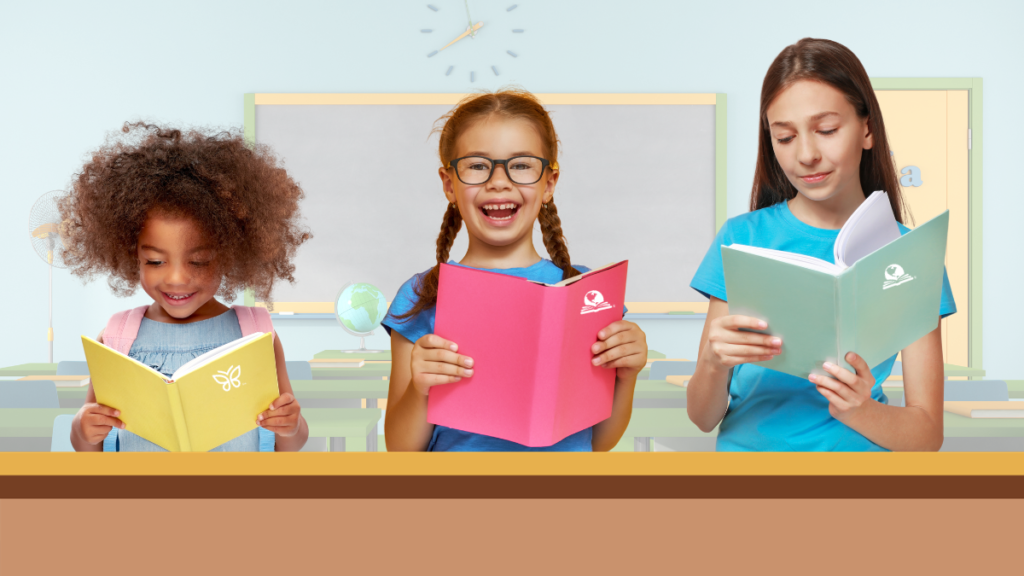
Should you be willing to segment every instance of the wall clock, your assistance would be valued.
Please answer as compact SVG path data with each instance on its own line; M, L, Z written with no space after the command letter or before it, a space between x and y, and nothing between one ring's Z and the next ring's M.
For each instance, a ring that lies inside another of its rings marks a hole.
M441 7L435 4L426 4L427 9L434 13L434 24L419 30L421 34L429 35L430 39L438 39L437 45L426 54L427 58L445 60L443 71L445 76L462 73L466 73L470 82L475 82L479 73L492 73L496 76L501 76L501 59L518 58L518 54L509 35L523 34L525 30L521 28L511 28L510 19L503 17L519 8L518 4L510 4L496 13L490 13L495 17L474 20L468 0L463 0L463 6L454 3ZM482 51L487 64L479 64ZM501 47L494 48L500 41ZM490 6L478 7L485 9Z

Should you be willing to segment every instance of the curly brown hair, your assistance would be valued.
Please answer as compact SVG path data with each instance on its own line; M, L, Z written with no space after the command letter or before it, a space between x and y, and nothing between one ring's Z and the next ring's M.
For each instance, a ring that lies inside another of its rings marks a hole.
M294 283L292 259L299 245L312 237L308 230L299 225L299 201L305 195L267 146L248 144L239 130L219 131L198 128L185 131L138 122L126 124L91 155L91 160L73 180L70 191L59 203L67 263L74 274L88 280L96 274L109 274L108 283L115 295L132 295L140 283L140 268L136 242L151 210L193 219L217 250L218 269L224 275L217 295L232 300L240 289L251 288L259 300L269 301L274 282L281 279Z

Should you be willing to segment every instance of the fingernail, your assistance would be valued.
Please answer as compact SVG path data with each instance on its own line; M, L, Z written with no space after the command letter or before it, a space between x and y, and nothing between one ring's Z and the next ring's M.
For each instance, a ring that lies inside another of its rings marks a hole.
M592 364L595 365L595 366L600 364L600 358L596 357L592 359Z
M468 367L472 367L474 363L474 360L471 358L466 358L464 364Z
M120 415L120 411L119 410L115 410L114 416L116 417Z
M456 352L458 348L459 347L455 344L452 344L450 347L450 349L454 352Z
M829 370L830 370L834 367L833 364L829 363L830 362L825 362L823 365L824 369Z
M811 374L808 379L813 383L814 382L816 382L817 376L818 375L812 374Z
M780 338L773 338L771 341L772 345L775 346L781 346L782 342Z
M759 321L758 326L758 327L763 329L767 327L767 323L763 321Z
M454 380L456 382L461 381L462 378L460 377L455 377Z
M258 417L258 422L261 422L263 420L263 416L261 413Z
M599 338L603 339L605 337L605 333L602 331L598 333Z
M468 377L473 375L473 370L471 369L466 369L465 371L464 369L465 376L467 376Z
M125 429L126 425L126 424L122 422L120 426L120 429Z
M270 410L274 410L274 406L271 404L268 409Z
M781 354L781 350L779 349L773 349L773 353L774 355L778 355Z

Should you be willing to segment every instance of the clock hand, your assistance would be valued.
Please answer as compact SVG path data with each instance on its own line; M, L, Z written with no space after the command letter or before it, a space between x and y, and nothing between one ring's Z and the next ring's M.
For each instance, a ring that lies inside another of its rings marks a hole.
M479 22L472 26L467 28L467 30L448 44L437 51L442 51L448 47L469 35L473 34L483 26L483 22Z

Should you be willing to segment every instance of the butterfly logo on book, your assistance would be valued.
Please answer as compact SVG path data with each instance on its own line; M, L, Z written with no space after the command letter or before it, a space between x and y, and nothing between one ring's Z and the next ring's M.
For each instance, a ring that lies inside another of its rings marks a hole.
M592 313L611 308L611 304L604 301L604 297L600 292L595 290L586 293L584 297L584 306L582 307L581 314Z
M904 270L899 264L891 264L885 268L885 280L883 284L883 290L888 289L913 280L915 277L905 274Z
M240 365L238 366L232 366L224 371L218 371L218 373L213 375L213 379L219 384L220 384L226 393L231 390L232 386L236 388L244 384L239 382L241 367Z

